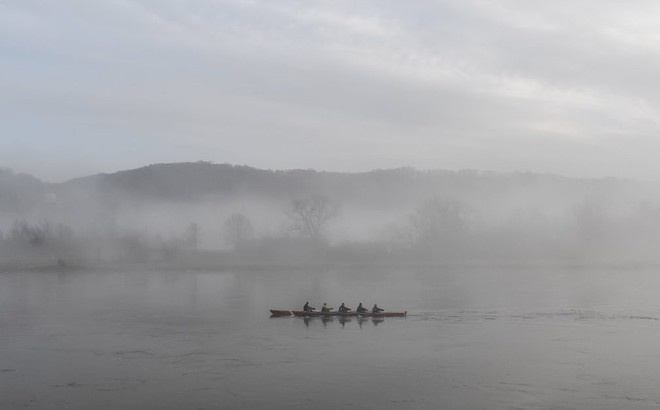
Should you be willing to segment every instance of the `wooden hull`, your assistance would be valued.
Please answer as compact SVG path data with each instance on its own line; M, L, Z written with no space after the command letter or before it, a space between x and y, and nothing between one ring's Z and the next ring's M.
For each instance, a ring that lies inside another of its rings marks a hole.
M407 312L383 312L375 313L367 312L358 314L357 312L338 312L334 311L330 312L318 312L293 311L289 312L294 316L299 317L374 317L378 318L383 317L405 317L407 314Z
M271 317L288 317L292 316L292 312L289 310L275 310L271 309L270 311L271 313Z

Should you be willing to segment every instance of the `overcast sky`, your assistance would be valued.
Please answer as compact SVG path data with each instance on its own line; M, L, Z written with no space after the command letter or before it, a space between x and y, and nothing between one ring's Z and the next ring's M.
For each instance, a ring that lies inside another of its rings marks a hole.
M660 2L635 0L472 1L468 0L369 1L109 0L0 0L0 165L53 181L99 172L110 172L154 163L204 160L275 169L302 168L343 171L398 167L547 172L580 177L616 176L660 180Z

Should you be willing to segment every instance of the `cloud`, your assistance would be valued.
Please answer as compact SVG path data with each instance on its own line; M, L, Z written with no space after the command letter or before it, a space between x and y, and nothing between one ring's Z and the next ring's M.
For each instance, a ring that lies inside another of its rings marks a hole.
M645 164L659 129L660 85L654 80L660 67L659 30L652 19L660 7L654 2L637 0L631 5L613 1L558 2L480 1L334 1L309 3L296 1L153 1L121 0L98 2L69 0L56 3L6 0L1 7L0 102L5 120L0 127L1 162L23 171L44 172L28 149L12 152L16 138L30 138L30 145L49 146L65 143L99 159L86 162L80 173L95 172L88 164L103 164L104 170L167 160L202 159L274 167L316 167L351 170L407 165L429 168L485 168L505 171L519 169L585 175L653 176L660 173L656 165ZM127 161L116 154L129 148L132 140L155 148ZM109 148L94 154L93 144ZM608 163L629 164L609 168ZM254 149L265 146L267 154Z

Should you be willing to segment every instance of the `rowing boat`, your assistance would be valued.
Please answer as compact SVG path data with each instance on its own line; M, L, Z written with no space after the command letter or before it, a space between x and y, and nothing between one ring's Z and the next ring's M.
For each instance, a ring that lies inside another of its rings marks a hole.
M287 317L292 316L292 314L290 310L275 310L271 309L270 311L271 313L271 317Z
M340 312L336 311L326 312L318 312L292 311L293 316L300 317L332 316L343 317L404 317L407 315L407 311L401 312L382 312L374 313L370 312L358 313L353 311L349 312Z
M349 312L341 312L335 311L325 312L311 311L313 312L300 311L278 310L274 310L270 310L272 317L282 317L286 316L305 317L404 317L407 315L407 311L401 312L382 312L374 313L370 312L358 313L353 311Z

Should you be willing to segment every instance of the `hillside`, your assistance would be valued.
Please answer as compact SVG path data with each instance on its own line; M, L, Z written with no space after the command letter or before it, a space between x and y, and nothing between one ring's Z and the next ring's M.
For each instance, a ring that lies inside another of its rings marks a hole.
M156 164L109 174L99 174L75 179L59 184L52 184L47 187L61 198L78 195L92 198L142 202L159 201L194 202L207 197L222 199L245 197L285 200L317 193L323 194L344 202L385 209L413 204L433 196L451 197L469 202L513 200L521 199L542 203L554 203L559 199L585 196L618 198L632 195L654 200L660 193L660 184L618 179L577 179L545 174L521 173L500 174L470 170L454 171L445 170L423 171L405 168L353 173L326 172L310 170L265 170L244 166L198 162L188 163Z
M550 210L586 199L599 201L615 208L623 202L657 201L660 197L660 183L613 179L577 179L545 174L521 173L500 174L470 170L456 171L443 170L423 171L405 168L353 173L326 172L310 170L266 170L245 166L198 162L188 163L156 164L130 170L87 176L56 184L46 184L27 174L18 174L8 170L0 170L0 213L15 215L32 215L56 203L60 209L130 206L134 204L165 203L195 203L205 199L221 203L238 199L284 203L296 198L317 194L325 195L347 206L382 211L409 209L428 199L436 197L456 199L477 208L509 207L538 208Z
M0 212L12 214L19 214L32 211L37 207L42 205L46 199L45 196L45 188L43 183L36 178L28 174L20 173L14 173L13 170L0 168Z
M475 171L422 171L406 168L353 173L324 172L311 170L272 171L243 166L199 162L151 165L136 169L84 177L57 184L46 184L31 176L4 170L0 174L0 244L4 235L4 258L15 258L19 255L38 255L46 261L52 260L53 254L76 255L71 249L84 249L85 257L100 260L107 258L137 260L150 253L143 249L158 249L162 256L194 248L209 250L228 249L227 220L239 213L248 226L251 260L266 258L305 259L309 251L304 239L328 240L338 261L356 254L396 259L393 249L413 261L419 258L481 258L510 260L556 258L568 260L579 257L599 258L608 257L631 260L655 259L655 244L660 242L660 183L613 179L577 179L551 175L524 173L499 174ZM338 210L314 235L296 230L292 208L296 200L308 200L316 195L327 197Z

